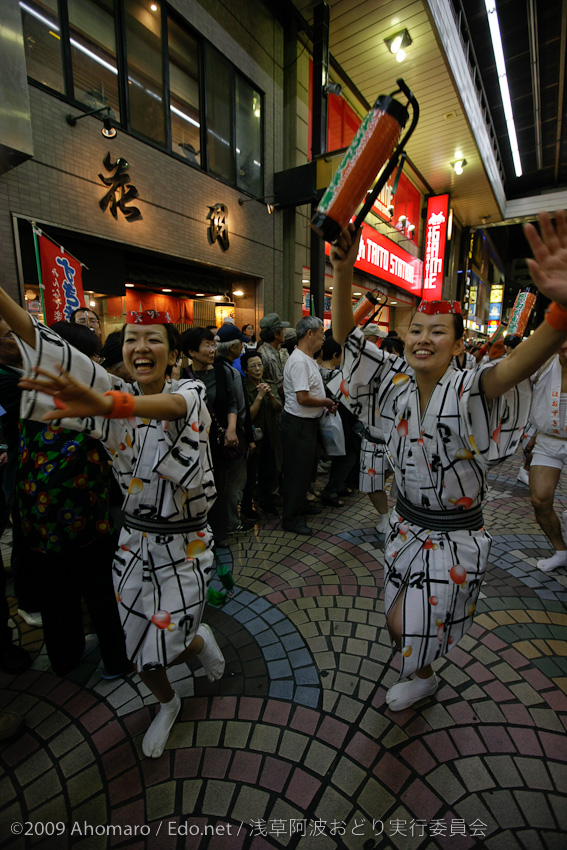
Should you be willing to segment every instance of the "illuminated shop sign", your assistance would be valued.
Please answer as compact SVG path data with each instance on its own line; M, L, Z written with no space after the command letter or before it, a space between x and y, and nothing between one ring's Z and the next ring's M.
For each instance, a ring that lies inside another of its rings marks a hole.
M424 298L434 300L441 297L447 229L449 198L448 194L429 197L427 207L424 264L424 279L423 292ZM433 292L439 293L433 296Z
M421 297L423 262L412 255L365 223L363 223L358 256L354 267L386 282L390 283L403 290L417 297ZM441 281L438 289L422 295L431 300L441 299ZM325 246L326 255L330 255L330 245L326 241Z
M499 320L501 317L502 303L491 303L489 310L489 320Z
M490 303L501 303L503 299L503 291L504 289L502 285L496 285L491 287L490 296Z

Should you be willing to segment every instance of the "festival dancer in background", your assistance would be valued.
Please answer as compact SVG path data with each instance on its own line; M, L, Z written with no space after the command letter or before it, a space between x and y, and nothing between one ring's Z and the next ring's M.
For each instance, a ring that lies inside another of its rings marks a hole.
M160 702L160 708L143 739L142 748L146 757L160 757L182 703L168 680L166 668L197 656L211 682L221 677L225 662L209 627L201 623L208 585L213 571L212 535L207 523L207 511L215 496L208 442L210 419L204 400L205 386L197 381L170 382L165 375L178 358L178 333L165 315L153 312L129 313L123 339L123 361L136 382L128 385L65 343L58 335L36 322L0 288L0 312L19 339L28 377L39 367L41 377L24 380L21 416L51 422L59 419L63 427L84 431L102 442L113 458L113 467L123 495L124 521L113 566L115 588L129 656L143 681Z
M351 293L352 271L357 255L359 238L350 224L330 249L335 276L333 299L333 336L346 349L342 373L338 380L346 403L365 424L373 424L379 412L399 492L391 518L385 550L385 610L390 634L402 657L400 680L389 689L385 700L392 711L401 710L434 693L439 685L430 663L450 650L470 627L488 559L491 540L483 525L482 508L488 468L516 450L529 412L530 390L528 379L567 339L567 220L564 212L556 213L556 228L546 213L540 215L541 238L532 224L524 230L536 259L528 260L531 276L541 293L554 300L542 326L499 364L456 372L450 364L462 345L463 322L458 301L422 302L413 318L405 342L406 362L366 343L361 332L353 328Z

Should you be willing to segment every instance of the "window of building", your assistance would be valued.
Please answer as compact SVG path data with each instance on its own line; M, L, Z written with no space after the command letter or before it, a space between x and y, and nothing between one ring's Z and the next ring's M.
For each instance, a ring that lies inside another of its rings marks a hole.
M27 73L38 82L60 93L65 92L62 56L62 43L57 0L21 0L20 5L22 15L24 43L26 57Z
M196 38L183 29L172 19L168 18L169 97L170 101L171 147L172 151L186 157L191 164L201 165L200 104L200 67L199 44Z
M153 2L149 5L139 0L124 0L125 19L129 115L130 126L133 131L165 147L166 138L163 67L162 31L161 20L161 4Z
M255 196L261 196L263 192L262 158L262 96L248 82L241 77L237 76L235 82L235 144L237 173L236 182L238 187Z
M67 0L69 19L72 71L73 69L74 98L94 110L103 106L111 106L110 117L117 122L121 120L120 111L117 60L116 54L115 15L114 0Z
M231 64L214 48L207 46L205 60L206 101L208 166L210 172L231 183L235 182L233 126L234 73Z
M20 0L24 29L28 77L92 110L110 105L112 119L137 135L254 196L263 195L263 96L222 54L194 32L158 0L67 0L58 8L58 0Z

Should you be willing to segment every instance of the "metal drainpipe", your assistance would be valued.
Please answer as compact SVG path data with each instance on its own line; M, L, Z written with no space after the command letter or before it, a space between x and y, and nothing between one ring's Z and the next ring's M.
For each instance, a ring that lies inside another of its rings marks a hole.
M327 93L323 90L328 81L329 55L329 34L330 16L328 3L320 2L314 8L313 33L312 107L312 160L327 151ZM310 251L310 287L312 302L311 313L323 319L324 315L325 254L323 240L311 230ZM311 215L315 213L317 206L316 201L312 205Z

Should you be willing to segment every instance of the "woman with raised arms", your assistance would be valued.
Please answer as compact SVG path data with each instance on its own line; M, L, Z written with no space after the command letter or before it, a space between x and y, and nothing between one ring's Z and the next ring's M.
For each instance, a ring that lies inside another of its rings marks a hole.
M539 215L541 237L533 225L525 225L525 233L535 258L527 260L532 278L541 292L553 301L543 324L502 361L461 372L451 368L452 358L458 353L464 328L459 301L422 302L413 317L405 341L405 361L366 343L362 332L353 328L351 289L353 266L357 256L359 236L350 224L330 249L334 269L333 336L345 349L342 372L332 386L355 414L369 426L380 418L400 494L391 515L385 550L385 610L390 636L401 654L401 670L398 682L387 691L386 700L391 710L401 710L434 693L439 685L430 663L448 652L470 627L488 559L491 540L483 525L482 506L489 467L516 451L531 404L528 379L567 339L567 223L564 211L557 212L555 228L546 212Z

